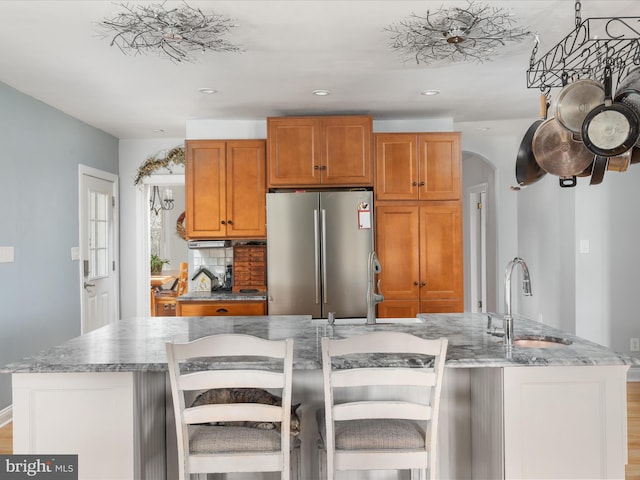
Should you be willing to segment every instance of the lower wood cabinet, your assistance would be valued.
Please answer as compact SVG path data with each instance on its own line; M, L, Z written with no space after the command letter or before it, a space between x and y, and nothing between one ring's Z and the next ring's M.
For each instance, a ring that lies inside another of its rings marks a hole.
M188 301L177 301L177 316L255 316L266 315L267 309L267 305L266 301Z
M463 286L462 214L460 202L413 202L404 204L383 205L376 207L376 251L383 267L380 277L380 289L386 299L378 305L378 317L413 317L418 313L443 313L462 312L464 308Z

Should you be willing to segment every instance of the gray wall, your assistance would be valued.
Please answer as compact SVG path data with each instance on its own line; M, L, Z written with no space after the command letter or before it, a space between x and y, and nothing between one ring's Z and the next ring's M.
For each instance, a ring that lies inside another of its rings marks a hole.
M0 246L15 247L14 263L0 263L0 366L15 361L80 334L80 295L78 262L71 260L71 248L78 245L78 165L82 164L118 174L118 140L0 82ZM11 404L10 374L0 374L0 410Z
M520 297L523 312L527 317L547 323L609 347L614 350L640 357L640 353L630 353L630 337L640 337L640 250L637 245L640 234L640 215L637 210L640 203L640 165L631 165L627 172L606 172L603 184L591 186L588 178L579 178L577 188L559 188L557 177L547 175L537 183L518 193L518 227L519 252L527 262L531 271L533 286L533 297ZM580 253L580 240L589 241L589 253Z

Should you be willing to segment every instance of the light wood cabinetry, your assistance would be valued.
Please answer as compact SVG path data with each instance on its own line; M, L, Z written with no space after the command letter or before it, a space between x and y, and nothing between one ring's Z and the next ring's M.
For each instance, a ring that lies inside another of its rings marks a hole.
M377 252L383 268L380 277L381 290L385 297L385 301L378 305L378 315L382 317L413 317L418 313L453 312L463 311L462 245L461 222L461 210L459 202L431 202L419 203L413 202L400 205L388 205L378 206L376 210L376 220Z
M372 116L326 116L324 117L271 117L267 119L268 171L268 187L337 186L373 186L372 137Z
M265 140L189 140L185 142L186 164L186 228L187 238L196 239L219 238L266 238L266 205Z
M377 200L459 200L461 195L461 163L460 134L456 132L448 133L393 133L375 134L376 175L375 190Z
M245 316L266 315L267 309L266 301L177 301L177 316Z
M377 315L381 317L413 317L419 313L450 313L464 311L460 133L393 133L375 134L376 169L375 173L376 219L376 251L383 267L380 275L381 289L385 299L378 307Z

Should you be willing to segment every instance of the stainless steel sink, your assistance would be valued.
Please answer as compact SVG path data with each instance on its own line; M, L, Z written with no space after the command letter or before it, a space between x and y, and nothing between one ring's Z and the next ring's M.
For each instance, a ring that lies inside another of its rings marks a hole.
M563 338L546 336L522 336L517 338L513 341L513 345L517 347L532 348L556 348L571 345L572 341Z

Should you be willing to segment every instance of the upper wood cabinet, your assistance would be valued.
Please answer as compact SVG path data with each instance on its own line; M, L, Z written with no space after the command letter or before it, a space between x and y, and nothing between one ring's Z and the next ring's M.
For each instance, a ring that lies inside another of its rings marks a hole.
M380 133L374 135L376 164L375 192L377 200L458 200L461 195L461 163L460 134L456 132L446 133Z
M327 116L325 117L271 117L267 119L268 171L268 187L329 186L373 186L372 149L372 116Z
M266 203L265 140L189 140L185 143L186 165L186 228L187 238L194 239L221 238L266 238Z

